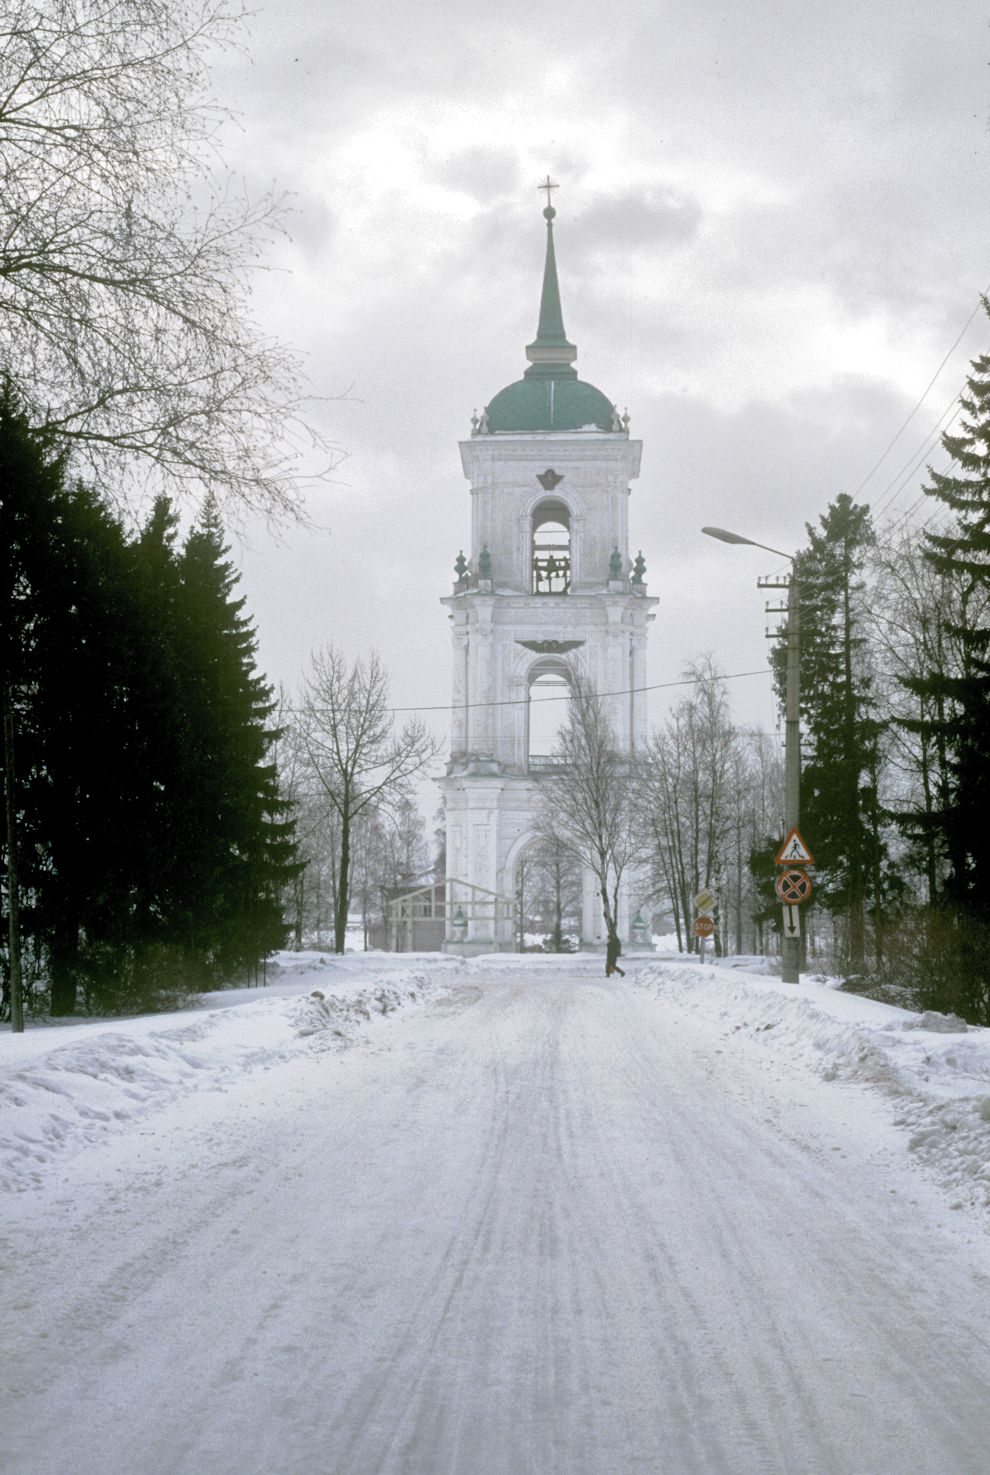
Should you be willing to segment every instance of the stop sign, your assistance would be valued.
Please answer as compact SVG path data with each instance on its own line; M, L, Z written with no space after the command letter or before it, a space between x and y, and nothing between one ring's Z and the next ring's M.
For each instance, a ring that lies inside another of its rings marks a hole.
M714 919L710 916L703 915L696 918L693 925L693 930L696 936L700 938L707 938L712 936L715 930L715 924Z

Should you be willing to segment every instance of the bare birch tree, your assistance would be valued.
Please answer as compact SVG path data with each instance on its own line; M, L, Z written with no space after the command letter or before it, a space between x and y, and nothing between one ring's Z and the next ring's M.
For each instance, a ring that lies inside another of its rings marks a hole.
M556 837L560 845L591 870L596 880L609 942L618 944L618 900L623 877L644 856L644 838L634 806L634 767L628 755L620 754L603 699L573 670L568 676L571 692L565 720L559 730L554 752L555 768L541 784L541 832Z
M248 313L249 281L274 237L284 235L282 203L272 192L251 202L223 170L217 150L224 111L209 99L210 65L219 49L237 47L246 10L239 0L14 0L0 18L0 373L12 378L35 427L53 432L86 472L119 498L122 472L136 461L156 471L173 492L208 487L231 509L250 508L277 515L296 509L299 459L314 450L320 464L333 456L306 423L296 356L258 331Z
M352 883L352 843L355 824L367 816L397 811L408 796L411 782L423 773L440 747L418 716L410 719L397 732L390 707L388 677L376 653L348 664L342 652L330 645L313 657L298 718L300 736L314 781L326 797L339 825L334 914L334 949L343 954Z

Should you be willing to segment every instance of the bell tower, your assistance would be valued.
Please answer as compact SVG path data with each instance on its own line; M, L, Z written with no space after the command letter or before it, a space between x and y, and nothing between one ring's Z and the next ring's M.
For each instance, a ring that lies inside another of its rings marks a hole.
M573 668L604 698L620 750L633 755L647 743L646 641L656 599L647 596L642 555L630 560L628 522L630 482L639 475L642 443L629 437L629 421L598 388L579 379L574 364L578 352L564 331L554 245L554 218L547 178L545 259L537 335L525 350L528 366L520 379L499 391L472 421L471 436L459 445L471 497L470 558L458 555L453 593L444 599L452 623L453 659L452 727L448 771L439 781L445 799L448 875L480 897L507 898L513 894L516 864L531 838L541 779L551 768L552 733L563 717L567 674ZM447 949L475 953L514 946L509 913L498 900L472 907L448 884ZM605 938L599 900L589 876L584 884L582 942L591 947ZM640 901L634 878L620 902L619 934L629 942Z

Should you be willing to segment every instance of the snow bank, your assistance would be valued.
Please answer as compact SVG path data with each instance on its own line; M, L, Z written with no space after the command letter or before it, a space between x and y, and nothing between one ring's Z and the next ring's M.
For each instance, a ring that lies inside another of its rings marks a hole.
M808 1066L827 1081L857 1081L882 1091L896 1103L895 1123L908 1132L908 1147L954 1198L953 1207L973 1206L990 1210L990 1030L968 1026L960 1019L931 1012L917 1014L811 981L792 986L773 979L693 965L660 963L641 970L632 982L686 1012L718 1017L728 1035L744 1032L779 1063Z
M101 1142L186 1093L202 1089L223 1090L249 1073L295 1057L342 1049L385 1016L440 994L463 967L459 961L430 957L428 969L409 966L410 955L404 955L402 967L374 953L352 958L283 954L280 981L268 989L245 989L205 996L200 1006L177 1014L53 1026L0 1037L0 1187L22 1190L40 1182L64 1145Z

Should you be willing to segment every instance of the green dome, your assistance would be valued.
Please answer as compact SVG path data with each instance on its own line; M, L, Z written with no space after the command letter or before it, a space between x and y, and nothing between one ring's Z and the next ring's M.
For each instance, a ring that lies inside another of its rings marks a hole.
M603 393L593 386L567 374L560 377L545 375L524 378L502 389L486 406L489 433L508 432L531 433L586 429L611 430L613 425L613 406Z

